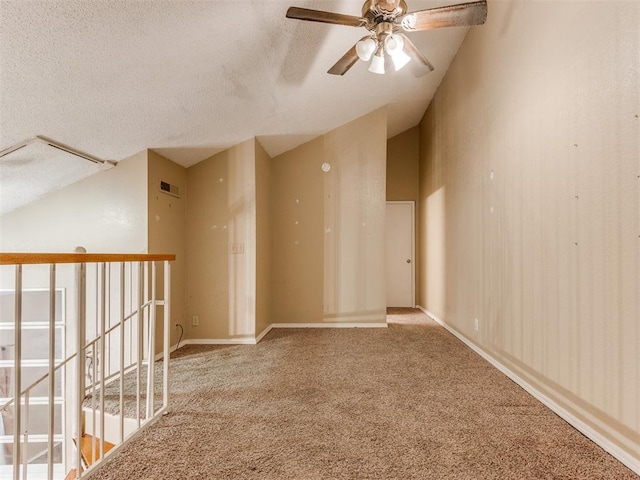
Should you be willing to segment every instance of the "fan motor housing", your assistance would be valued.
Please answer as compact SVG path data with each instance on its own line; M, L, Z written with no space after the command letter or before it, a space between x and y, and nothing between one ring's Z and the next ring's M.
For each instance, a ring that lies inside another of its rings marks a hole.
M399 16L403 15L407 10L407 5L405 0L368 0L363 4L362 13L362 17L367 20L367 24L373 27L377 24L383 22L392 22Z

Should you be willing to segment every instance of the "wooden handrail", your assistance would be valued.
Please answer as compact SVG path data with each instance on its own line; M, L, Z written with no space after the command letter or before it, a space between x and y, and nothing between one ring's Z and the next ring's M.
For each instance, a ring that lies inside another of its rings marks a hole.
M104 254L82 253L0 253L0 265L49 264L90 263L117 262L158 261L175 261L175 254Z

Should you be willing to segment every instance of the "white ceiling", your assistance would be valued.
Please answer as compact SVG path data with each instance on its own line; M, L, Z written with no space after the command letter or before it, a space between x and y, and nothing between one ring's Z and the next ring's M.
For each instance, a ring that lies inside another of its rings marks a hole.
M34 142L0 158L0 216L11 211L64 186L78 181L93 174L111 167L110 165L100 165L53 147L45 143Z
M118 161L149 147L187 167L214 153L256 135L270 155L276 155L380 107L388 106L389 138L418 123L467 31L465 27L413 33L409 36L435 67L435 72L416 80L407 69L381 76L367 72L367 65L360 62L343 77L329 75L325 72L365 33L365 29L298 21L284 18L289 5L360 15L360 1L283 0L44 0L40 1L0 0L0 150L32 136L44 135L103 159ZM409 11L460 2L454 1L408 0Z

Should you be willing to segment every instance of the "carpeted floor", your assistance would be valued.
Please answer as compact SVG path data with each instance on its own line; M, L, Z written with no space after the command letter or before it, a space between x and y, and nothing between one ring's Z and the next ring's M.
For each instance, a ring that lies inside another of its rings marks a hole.
M96 479L527 479L628 479L639 478L417 310L391 311L389 329L274 329L256 346L185 346L175 353L171 363L171 390L170 413L136 438L91 478Z

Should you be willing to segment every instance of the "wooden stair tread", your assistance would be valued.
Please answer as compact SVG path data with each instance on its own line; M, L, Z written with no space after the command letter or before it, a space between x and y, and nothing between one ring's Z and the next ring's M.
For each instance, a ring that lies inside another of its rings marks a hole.
M85 465L90 466L93 464L93 459L99 457L100 449L100 438L95 438L95 449L93 453L92 450L93 436L83 433L81 443L81 452L82 460ZM65 480L74 480L77 478L76 469L74 468L66 475ZM105 441L104 444L104 454L111 450L115 445ZM77 438L72 440L77 444Z
M65 480L75 480L77 476L76 473L76 469L74 468L69 472L65 478Z
M100 439L96 437L94 447L94 438L88 434L83 434L81 438L80 450L83 462L86 466L90 466L94 463L94 459L100 459ZM104 443L104 455L116 446L115 445L106 441ZM77 443L76 439L73 441Z

